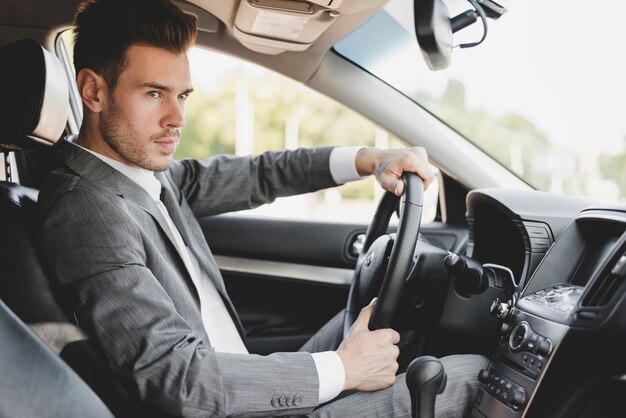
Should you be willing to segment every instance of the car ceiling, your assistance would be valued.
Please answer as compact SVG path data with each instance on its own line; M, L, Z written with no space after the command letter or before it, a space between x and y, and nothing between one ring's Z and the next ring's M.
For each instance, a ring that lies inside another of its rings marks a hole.
M200 30L197 41L198 46L228 53L275 70L301 82L306 82L315 72L324 56L334 44L357 28L383 7L387 0L343 0L339 9L346 12L339 13L332 24L305 51L295 52L288 51L275 55L260 53L247 48L233 36L233 25L241 0L193 0L191 1L175 1L183 8L197 15L202 20L217 18L220 22L216 32ZM0 38L3 44L22 37L34 37L48 48L52 47L54 40L53 36L54 30L69 27L75 9L80 0L56 0L52 1L28 0L0 0ZM208 12L211 16L199 16L204 12Z

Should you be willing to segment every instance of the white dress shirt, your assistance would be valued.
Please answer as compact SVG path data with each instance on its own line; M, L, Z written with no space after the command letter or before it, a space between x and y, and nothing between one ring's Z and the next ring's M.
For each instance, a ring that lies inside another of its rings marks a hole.
M128 165L85 148L81 147L92 154L142 187L153 199L166 220L174 236L185 265L199 294L201 315L204 327L210 339L213 349L220 352L248 354L247 350L233 320L215 286L204 271L200 269L198 261L185 243L180 233L174 224L166 208L160 200L161 184L151 171ZM317 353L311 353L317 370L319 381L319 402L324 403L336 397L343 389L345 382L345 370L342 362L336 352L332 351ZM336 183L344 183L362 178L357 172L355 165L356 153L363 147L338 147L331 151L329 162L331 175ZM78 146L75 142L76 136L72 136L67 139Z

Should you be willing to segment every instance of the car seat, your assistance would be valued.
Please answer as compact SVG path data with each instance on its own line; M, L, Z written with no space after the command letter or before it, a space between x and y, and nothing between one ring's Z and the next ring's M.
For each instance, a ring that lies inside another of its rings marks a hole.
M2 340L0 347L0 416L15 416L112 417L111 412L88 386L57 355L65 342L84 339L84 334L68 320L67 316L52 297L51 284L46 278L32 239L37 190L4 180L0 185L0 312L0 333ZM0 79L6 86L3 99L7 105L0 116L4 133L0 135L0 147L6 179L10 180L16 177L7 152L44 146L60 136L67 120L67 84L58 61L34 41L22 40L0 48ZM33 331L43 337L50 347L46 346ZM32 330L23 323L31 324Z
M4 168L4 181L0 181L0 336L0 416L60 416L65 417L112 416L105 404L116 416L155 417L165 415L134 400L131 389L124 387L112 376L102 359L76 324L72 314L64 310L62 300L42 261L36 227L37 186L56 163L54 144L63 136L69 112L68 78L59 60L34 40L21 40L0 48L0 79L3 84L3 110L0 114L0 125L4 127L0 137L0 167ZM49 387L50 391L43 393L43 385L54 386L54 376L58 376L58 383L68 384L62 388ZM16 390L28 394L32 404L25 397L14 397ZM39 336L48 346L43 345L32 332ZM75 405L81 405L89 409L75 409ZM47 409L52 406L66 409ZM15 389L8 378L15 382Z

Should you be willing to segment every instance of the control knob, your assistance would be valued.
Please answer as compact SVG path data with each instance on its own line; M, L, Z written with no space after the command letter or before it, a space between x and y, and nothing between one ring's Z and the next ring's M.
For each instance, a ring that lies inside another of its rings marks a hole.
M523 387L519 387L513 391L510 402L514 407L521 408L526 402L526 391Z
M537 343L536 350L537 354L542 355L540 356L546 357L551 354L553 348L552 341L548 338L540 338Z

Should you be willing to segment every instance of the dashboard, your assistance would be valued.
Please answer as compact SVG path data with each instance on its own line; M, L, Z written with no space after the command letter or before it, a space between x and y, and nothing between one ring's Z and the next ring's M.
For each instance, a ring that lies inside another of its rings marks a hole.
M618 390L623 395L626 384L623 378L626 368L623 354L626 344L626 207L593 207L587 201L536 192L524 193L485 189L471 192L467 198L467 216L470 233L466 256L483 265L484 272L493 264L508 267L513 277L510 298L492 304L492 314L501 321L496 347L488 367L480 372L481 390L472 410L472 418L495 417L526 417L613 416L618 396L606 397L607 393Z
M584 199L561 196L539 191L523 191L494 188L473 190L468 194L466 202L467 209L466 218L469 230L469 240L466 251L466 256L477 260L482 263L492 263L508 267L513 273L515 282L521 285L528 279L554 242L581 210L591 205L590 201Z

